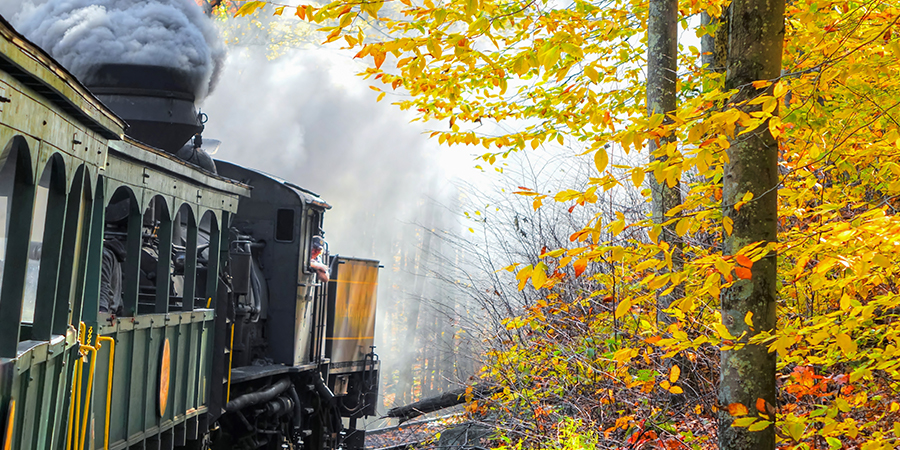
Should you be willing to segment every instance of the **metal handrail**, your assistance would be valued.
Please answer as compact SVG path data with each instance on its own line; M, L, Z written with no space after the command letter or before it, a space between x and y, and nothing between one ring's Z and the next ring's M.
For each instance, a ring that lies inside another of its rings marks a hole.
M104 449L109 450L109 434L110 424L111 402L114 368L115 344L115 339L108 336L102 336L98 338L98 349L100 346L100 341L108 341L110 345L110 352L108 373L107 386L107 393L105 413L104 438Z

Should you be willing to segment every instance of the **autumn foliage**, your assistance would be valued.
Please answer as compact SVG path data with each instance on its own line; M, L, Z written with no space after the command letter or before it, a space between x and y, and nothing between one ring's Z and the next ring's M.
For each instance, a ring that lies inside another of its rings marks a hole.
M534 209L560 206L589 213L564 248L532 249L537 262L509 265L509 283L528 297L528 305L506 319L480 376L505 388L488 401L470 402L469 411L496 419L508 446L575 448L588 442L603 448L705 448L714 445L714 411L725 409L750 431L774 427L781 449L900 448L900 291L896 281L900 256L900 51L900 8L891 2L798 0L787 5L782 77L752 83L762 94L749 100L753 113L730 102L735 92L723 90L723 75L701 66L699 49L686 42L679 58L679 105L671 123L645 113L643 71L647 3L636 0L550 2L529 0L339 1L334 3L262 9L322 23L326 41L341 40L372 65L364 72L378 92L396 92L396 104L438 124L432 136L444 144L482 147L484 163L500 164L513 153L554 147L592 161L596 171L589 179L572 180L572 188L550 193L525 185L511 195L528 196ZM780 180L764 194L778 194L778 243L751 243L734 255L723 255L721 243L735 225L722 212L754 202L753 192L723 199L722 178L725 149L761 124L778 140ZM717 404L718 351L750 344L763 344L778 355L778 404ZM729 335L718 309L720 291L750 278L752 266L763 258L778 258L777 330L757 330L751 314L743 318L752 333ZM666 215L684 241L683 270L673 272L672 251L659 237L663 229L648 218L598 207L630 190L640 190L648 200L647 176L672 186L681 181L684 202ZM720 17L727 1L684 0L680 3L682 27L695 36L716 33L715 26L697 26L700 12ZM675 321L664 330L657 322L656 297L680 287L684 294L666 311ZM676 140L656 151L667 158L648 163L646 141L675 135ZM236 14L251 14L265 3L247 1Z

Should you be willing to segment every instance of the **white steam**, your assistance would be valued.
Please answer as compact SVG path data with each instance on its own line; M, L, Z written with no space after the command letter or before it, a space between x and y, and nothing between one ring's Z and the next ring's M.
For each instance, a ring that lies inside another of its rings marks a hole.
M28 38L48 52L79 79L84 79L95 65L107 63L139 64L171 67L190 73L196 97L199 101L206 96L212 88L225 56L225 50L219 39L216 27L203 13L200 7L190 0L155 0L151 2L143 0L52 0L24 13L28 16L20 18L17 28Z

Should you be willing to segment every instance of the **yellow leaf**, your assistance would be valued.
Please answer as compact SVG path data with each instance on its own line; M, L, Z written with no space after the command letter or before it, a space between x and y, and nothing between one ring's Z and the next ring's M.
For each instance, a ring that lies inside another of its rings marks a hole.
M753 314L752 312L748 312L745 317L744 320L744 321L748 326L752 327L754 326L752 320Z
M365 1L360 4L360 9L365 12L373 18L377 18L377 14L379 10L380 10L384 3L383 1Z
M650 238L652 242L657 243L660 235L662 231L662 227L658 225L654 225L648 233L648 237Z
M839 305L841 310L846 311L850 308L851 304L851 297L845 293L846 294L843 294L840 300Z
M727 217L723 217L723 227L727 235L731 235L733 231L733 220L729 217L725 216Z
M285 6L281 6L277 7L274 13L274 15L279 16L281 16L285 8Z
M672 386L669 390L670 393L675 394L681 394L684 392L682 388L679 386Z
M886 269L890 269L891 267L891 263L889 259L884 256L880 254L875 254L872 259L872 262Z
M844 355L848 356L856 353L857 349L857 345L854 341L847 333L841 333L836 336L837 343L841 350Z
M602 174L606 168L608 164L608 156L605 149L601 148L596 151L594 157L594 161L597 168L598 172Z
M623 231L625 227L625 223L624 220L617 220L610 223L609 228L610 233L614 235L617 235Z
M681 218L676 225L676 234L679 236L684 236L689 229L692 221L690 218Z
M254 13L258 9L262 7L266 4L264 1L249 1L239 8L234 17L240 17L249 15Z
M629 311L632 306L630 299L626 298L620 301L616 308L615 312L615 316L617 319L622 317Z
M780 81L775 84L773 91L774 96L777 97L782 97L787 93L788 89L784 82Z
M584 74L595 84L599 82L599 75L596 69L594 69L592 65L587 65L584 69Z
M545 271L547 267L542 261L534 266L534 268L531 274L532 283L535 289L539 289L543 287L547 280L547 275Z
M631 176L633 183L636 188L641 188L643 182L645 177L645 171L639 167L632 170Z
M763 430L769 427L772 423L771 421L765 420L760 420L749 426L747 430L751 432L754 432Z
M381 92L377 97L376 102L380 102L384 97L386 94L385 92Z
M673 365L670 370L669 377L669 381L672 383L676 383L679 378L681 371L680 367L676 365Z
M791 438L795 441L799 441L803 436L805 430L805 426L803 422L792 422L787 425L787 431Z
M732 340L736 338L732 335L730 333L724 324L720 323L715 323L714 326L719 335L724 339L727 339Z

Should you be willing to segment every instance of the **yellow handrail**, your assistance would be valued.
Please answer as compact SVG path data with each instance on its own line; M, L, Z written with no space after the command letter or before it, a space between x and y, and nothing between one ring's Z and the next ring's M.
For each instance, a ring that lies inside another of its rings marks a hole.
M66 449L70 450L73 436L72 435L74 420L74 414L75 408L70 405L69 418L67 425ZM73 402L78 392L76 386L79 378L78 375L78 365L80 358L74 362L73 377L70 399L71 398Z
M7 415L7 423L6 432L4 438L3 446L3 450L10 450L11 448L13 436L12 435L14 431L15 413L15 399L11 399L10 402Z
M105 415L104 438L104 449L109 450L109 433L110 423L111 401L112 388L113 382L115 347L115 339L108 336L102 336L98 338L98 348L101 341L108 341L110 345L110 352L108 373L107 386L107 394Z
M226 405L230 400L231 376L232 363L233 353L233 348L234 330L236 324L232 323L231 330L231 335L229 349L229 361L227 382Z
M97 352L101 347L99 340L95 346L87 345L93 338L93 328L87 328L83 322L79 325L79 357L75 360L74 374L75 378L72 389L73 405L70 409L70 418L67 428L67 450L84 450L85 441L90 414L90 403L92 394L94 374L96 367ZM88 379L83 412L81 412L82 382L84 359L89 353L91 364L89 370Z
M92 394L94 374L96 366L97 352L100 346L98 342L97 346L82 345L81 349L91 353L91 363L88 376L88 382L85 399L83 419L81 426L80 442L79 440L78 450L83 450L87 434L87 428L90 411L90 405Z
M75 361L73 372L73 385L71 395L73 405L70 405L70 419L67 425L67 443L66 450L72 450L73 443L77 450L77 444L74 443L78 437L76 435L80 427L80 414L76 414L80 410L81 386L81 370L83 362L81 353L81 349L79 346L79 356ZM84 322L79 323L78 342L83 345L86 326Z

